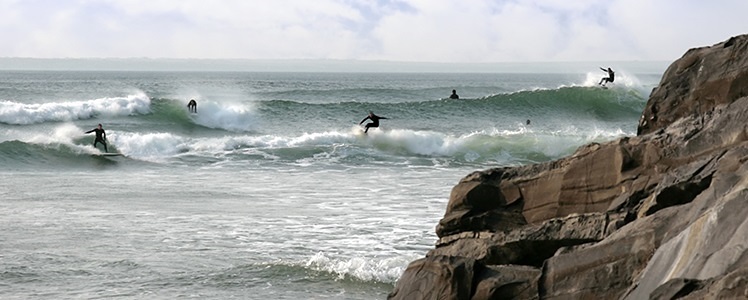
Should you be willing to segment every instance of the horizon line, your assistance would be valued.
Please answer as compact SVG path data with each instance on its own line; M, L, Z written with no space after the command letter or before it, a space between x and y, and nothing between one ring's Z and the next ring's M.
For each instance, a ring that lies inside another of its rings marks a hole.
M568 61L506 62L434 62L340 59L301 59L297 58L281 59L217 58L163 58L141 57L90 57L68 58L8 57L0 57L0 70L9 71L172 71L235 71L258 72L386 72L401 73L405 72L450 73L536 73L548 72L553 73L577 72L594 68L596 70L602 64L609 66L629 68L633 71L651 73L662 73L671 62L663 61Z

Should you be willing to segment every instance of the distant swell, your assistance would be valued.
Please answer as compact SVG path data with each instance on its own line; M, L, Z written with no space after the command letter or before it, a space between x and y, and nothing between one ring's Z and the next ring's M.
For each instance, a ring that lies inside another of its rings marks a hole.
M543 89L491 95L476 99L441 99L422 101L391 103L376 103L345 102L314 104L283 100L262 101L258 103L258 111L266 117L296 120L312 117L317 118L334 118L341 115L350 115L354 112L360 112L369 110L382 111L399 111L414 119L431 118L440 118L444 116L463 116L484 115L489 111L498 115L508 116L519 115L545 115L553 116L559 112L563 112L567 115L576 115L591 116L602 119L629 119L638 115L646 102L646 98L639 90L625 87L606 89L592 87L574 86L555 89Z
M537 90L491 95L482 98L453 100L449 99L392 103L361 102L313 103L284 100L266 100L239 104L208 100L199 100L197 114L188 114L184 101L165 98L150 98L143 93L121 97L110 97L84 101L26 104L9 101L0 101L0 122L13 125L24 125L48 122L60 122L117 116L140 116L147 115L147 119L183 126L197 126L234 132L254 132L263 130L260 121L281 122L302 122L312 120L340 120L341 116L354 116L358 120L361 113L369 110L401 113L400 119L425 120L441 119L452 117L472 118L476 116L523 116L573 118L579 117L612 120L636 118L643 107L646 98L637 90L624 87L605 90L595 87L562 87L557 89Z
M389 103L363 102L312 103L284 100L272 100L237 103L198 99L198 114L189 114L184 100L165 98L150 98L143 94L73 102L56 102L45 104L23 104L5 101L0 109L0 122L16 125L58 121L51 132L34 128L31 134L13 130L6 131L5 142L0 145L0 154L24 160L31 165L89 156L103 150L92 147L93 136L83 133L91 127L63 121L94 118L103 115L128 119L123 125L106 127L110 151L118 151L131 159L158 163L181 162L191 164L210 164L218 162L243 165L276 162L299 164L358 164L378 161L419 165L514 165L545 161L571 153L577 146L594 141L603 141L632 133L625 127L608 125L618 121L624 123L637 118L645 102L639 91L625 87L606 89L576 86L498 94L475 99L450 99ZM357 124L363 111L384 111L390 119L364 136ZM525 125L525 118L532 119L532 125ZM452 130L451 126L464 126L459 130ZM297 126L303 130L287 130Z
M570 114L587 115L591 113L597 117L603 119L629 117L638 115L647 99L636 90L623 88L606 90L596 87L562 87L557 89L522 91L514 93L494 95L484 99L489 105L504 109L510 112L540 111L552 115L563 112Z

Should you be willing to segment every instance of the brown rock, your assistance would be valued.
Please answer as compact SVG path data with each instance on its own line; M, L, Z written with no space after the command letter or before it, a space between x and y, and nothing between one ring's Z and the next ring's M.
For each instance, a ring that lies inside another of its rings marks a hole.
M680 278L676 278L668 281L664 284L660 286L650 294L649 299L652 300L669 300L680 299L690 294L696 290L703 288L704 283L700 280Z
M476 264L474 259L462 257L432 256L412 262L406 269L396 285L395 289L388 297L388 299L406 299L410 300L425 299L470 299L473 293L473 279L475 275L475 270Z
M488 172L477 172L464 178L452 190L445 217L439 223L436 232L439 237L463 231L496 231L509 230L527 224L521 213L521 203L515 197L511 202L507 201L499 186L500 177L504 174L502 169L495 169Z
M507 232L468 232L441 238L437 244L437 248L429 252L428 256L457 256L474 258L480 262L489 265L509 264L526 265L540 267L545 260L553 255L560 248L603 240L606 235L606 231L610 223L615 221L621 216L599 213L591 214L575 215L549 220L539 224L530 225Z
M412 263L400 279L392 296L401 299L421 298L470 299L510 298L529 299L665 299L747 299L748 293L748 158L748 34L712 46L690 50L668 68L659 87L654 90L640 121L638 136L581 147L571 156L547 163L511 168L499 168L469 174L453 189L445 215L437 227L438 243L426 258ZM516 265L530 266L524 271L518 270ZM540 270L540 277L534 277L532 270Z
M477 278L478 282L472 300L509 299L538 299L538 280L541 274L540 269L524 266L506 265L500 266L489 266L483 269Z
M638 135L651 133L668 126L680 118L694 114L699 115L709 111L721 104L727 104L737 99L748 95L748 51L748 35L741 35L709 47L702 47L689 50L683 57L677 60L666 70L660 83L653 91L641 117L638 129Z
M654 250L654 233L650 231L645 231L635 235L627 237L614 243L602 243L555 256L548 259L543 269L543 276L540 283L540 299L616 299L625 294L634 279L637 270L641 270Z
M715 277L705 281L689 280L694 282L692 288L696 289L687 294L689 287L687 286L681 290L683 295L682 298L670 298L673 299L692 300L711 299L748 299L748 268L744 267L723 276Z

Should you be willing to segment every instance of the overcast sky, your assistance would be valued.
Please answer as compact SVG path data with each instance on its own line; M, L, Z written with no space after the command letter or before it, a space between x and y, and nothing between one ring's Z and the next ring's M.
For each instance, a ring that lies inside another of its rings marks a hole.
M0 0L0 57L71 58L120 58L139 57L162 58L333 59L474 63L497 62L675 60L690 48L715 44L734 35L748 33L748 0L713 1L693 0L548 0L301 0Z

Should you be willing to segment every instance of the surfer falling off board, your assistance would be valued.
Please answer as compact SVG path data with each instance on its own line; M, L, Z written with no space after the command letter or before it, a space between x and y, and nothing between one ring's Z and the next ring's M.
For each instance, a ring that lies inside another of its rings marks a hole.
M374 127L379 127L379 120L382 119L388 119L388 118L375 115L372 111L370 111L367 117L366 117L358 124L360 125L365 121L368 119L372 121L372 122L366 124L364 133L368 133L369 128Z
M96 137L93 145L96 149L97 143L102 143L105 149L105 152L108 152L106 138L106 134L101 124L97 124L99 125L95 128L89 131L85 132L87 134L95 131Z

